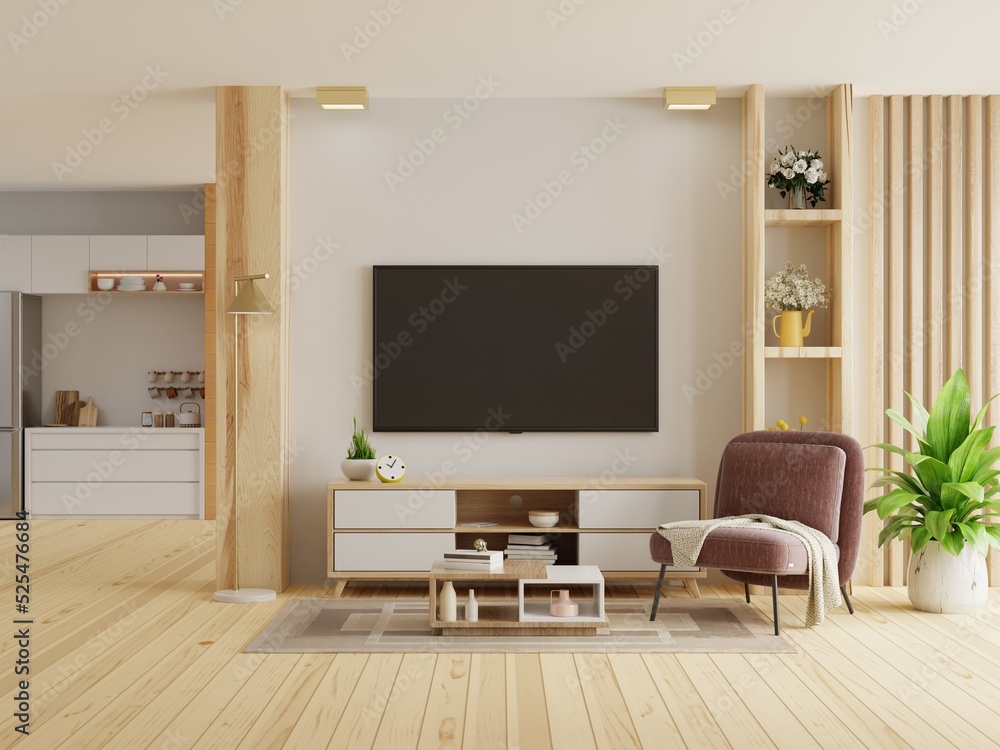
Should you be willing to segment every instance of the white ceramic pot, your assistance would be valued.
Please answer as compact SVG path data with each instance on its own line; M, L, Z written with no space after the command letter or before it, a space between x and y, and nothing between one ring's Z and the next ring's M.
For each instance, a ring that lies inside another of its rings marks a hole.
M376 460L348 459L343 459L340 464L342 472L347 479L358 481L373 480L375 475Z
M974 612L982 608L987 602L989 587L986 559L969 544L965 545L961 554L954 556L942 548L939 542L931 541L911 557L908 576L908 593L910 601L917 610L938 613L956 614Z

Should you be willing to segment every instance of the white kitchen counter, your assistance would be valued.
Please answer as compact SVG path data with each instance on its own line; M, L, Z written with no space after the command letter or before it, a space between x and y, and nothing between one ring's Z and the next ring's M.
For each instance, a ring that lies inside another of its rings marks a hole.
M33 517L93 518L204 518L204 428L156 428L103 426L99 427L39 427L25 429L25 506Z

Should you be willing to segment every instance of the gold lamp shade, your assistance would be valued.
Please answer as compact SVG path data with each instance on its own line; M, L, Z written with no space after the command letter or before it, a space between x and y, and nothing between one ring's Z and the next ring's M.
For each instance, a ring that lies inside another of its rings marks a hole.
M269 278L269 274L260 274L255 276L235 277L234 282L245 281L249 282L242 287L227 309L228 314L272 314L276 311L267 298L256 286L254 282L259 278Z

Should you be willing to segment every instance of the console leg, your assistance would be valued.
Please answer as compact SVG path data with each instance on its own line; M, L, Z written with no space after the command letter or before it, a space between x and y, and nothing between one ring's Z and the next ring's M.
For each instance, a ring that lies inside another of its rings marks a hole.
M697 581L694 579L681 579L686 590L688 591L692 598L700 599L701 597L700 590Z
M749 604L751 603L750 588L748 583L744 583L745 595L746 603Z
M349 580L344 578L339 578L336 583L334 589L332 593L332 598L336 599L340 598Z

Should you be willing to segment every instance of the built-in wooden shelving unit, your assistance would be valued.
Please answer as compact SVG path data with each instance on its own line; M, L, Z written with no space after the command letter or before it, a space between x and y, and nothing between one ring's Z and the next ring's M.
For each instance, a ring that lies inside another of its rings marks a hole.
M743 98L742 121L742 155L747 177L743 190L742 262L744 295L743 312L745 354L743 376L743 426L745 430L763 429L769 419L765 412L765 401L768 361L802 359L826 361L827 379L824 429L851 433L851 379L853 356L851 337L852 291L852 120L853 100L852 85L836 86L826 99L826 147L823 153L831 180L824 209L765 209L767 162L775 155L765 153L764 136L765 94L763 85L750 86ZM763 299L767 237L766 228L826 228L826 279L834 294L827 319L826 346L782 347L765 346L767 316L774 313L765 309Z

